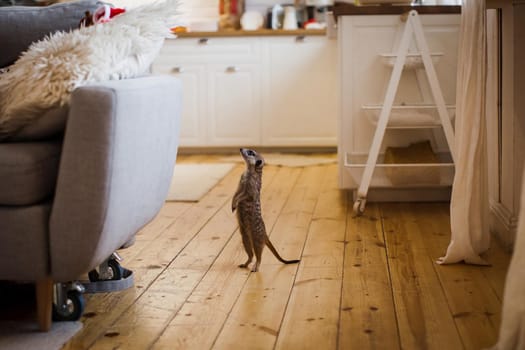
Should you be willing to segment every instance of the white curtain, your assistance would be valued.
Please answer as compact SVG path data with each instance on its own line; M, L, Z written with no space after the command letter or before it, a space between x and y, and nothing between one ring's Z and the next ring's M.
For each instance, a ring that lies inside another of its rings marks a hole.
M459 39L456 104L455 147L455 176L453 184L450 209L451 221L451 240L445 256L438 259L438 263L443 264L455 263L463 261L467 263L484 265L488 263L479 256L489 248L490 238L488 219L488 191L487 168L485 106L486 96L486 9L484 0L463 0Z

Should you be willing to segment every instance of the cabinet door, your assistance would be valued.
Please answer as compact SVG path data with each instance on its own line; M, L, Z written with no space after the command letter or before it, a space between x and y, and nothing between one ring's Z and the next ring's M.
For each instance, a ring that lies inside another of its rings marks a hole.
M215 146L247 146L260 144L260 94L260 67L256 64L216 64L208 66L208 107L207 112L208 118L209 144Z
M164 64L154 64L153 69L153 73L164 74L172 74L181 79L183 86L183 101L180 134L180 146L201 146L206 143L205 105L206 93L206 66L202 64L188 64L184 63L176 64Z
M336 41L323 37L307 36L267 38L267 55L268 59L265 67L263 119L263 144L270 146L333 146L337 144L336 132L337 124Z

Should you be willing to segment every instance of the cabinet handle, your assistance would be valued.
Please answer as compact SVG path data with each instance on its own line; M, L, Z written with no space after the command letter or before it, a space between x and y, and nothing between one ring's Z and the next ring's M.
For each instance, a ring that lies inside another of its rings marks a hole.
M239 71L239 68L234 66L229 66L226 68L226 72L229 73L234 73Z
M201 38L198 40L198 44L201 45L207 45L209 40L207 39L209 38Z
M183 71L185 70L181 67L175 67L171 69L171 72L176 74L181 73L185 72Z
M295 40L297 43L301 43L305 42L306 38L304 35L300 35L296 37Z

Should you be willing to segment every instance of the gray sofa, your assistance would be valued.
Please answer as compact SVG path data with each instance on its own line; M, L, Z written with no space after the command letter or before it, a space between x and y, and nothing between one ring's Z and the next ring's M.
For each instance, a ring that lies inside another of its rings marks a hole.
M177 152L182 89L179 80L166 76L150 76L133 79L105 82L76 89L72 94L69 106L48 111L46 117L22 130L11 138L0 142L0 280L36 282L38 324L42 330L50 329L54 283L71 281L99 265L116 250L132 241L136 233L157 214L163 203L169 187ZM76 2L53 5L45 8L0 7L0 67L4 67L14 62L20 53L33 41L56 29L66 29L76 27L85 10L95 8L97 4L92 0L81 0Z

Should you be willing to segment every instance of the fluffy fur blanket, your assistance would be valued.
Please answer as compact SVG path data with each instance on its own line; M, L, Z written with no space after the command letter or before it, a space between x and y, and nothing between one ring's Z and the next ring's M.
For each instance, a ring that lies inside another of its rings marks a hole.
M95 82L134 77L146 73L160 50L164 40L170 32L169 28L173 26L179 15L179 0L167 0L133 8L113 18L110 22L77 29L67 32L57 32L30 46L7 72L0 75L0 139L8 137L33 121L49 109L67 104L71 93L77 87Z

